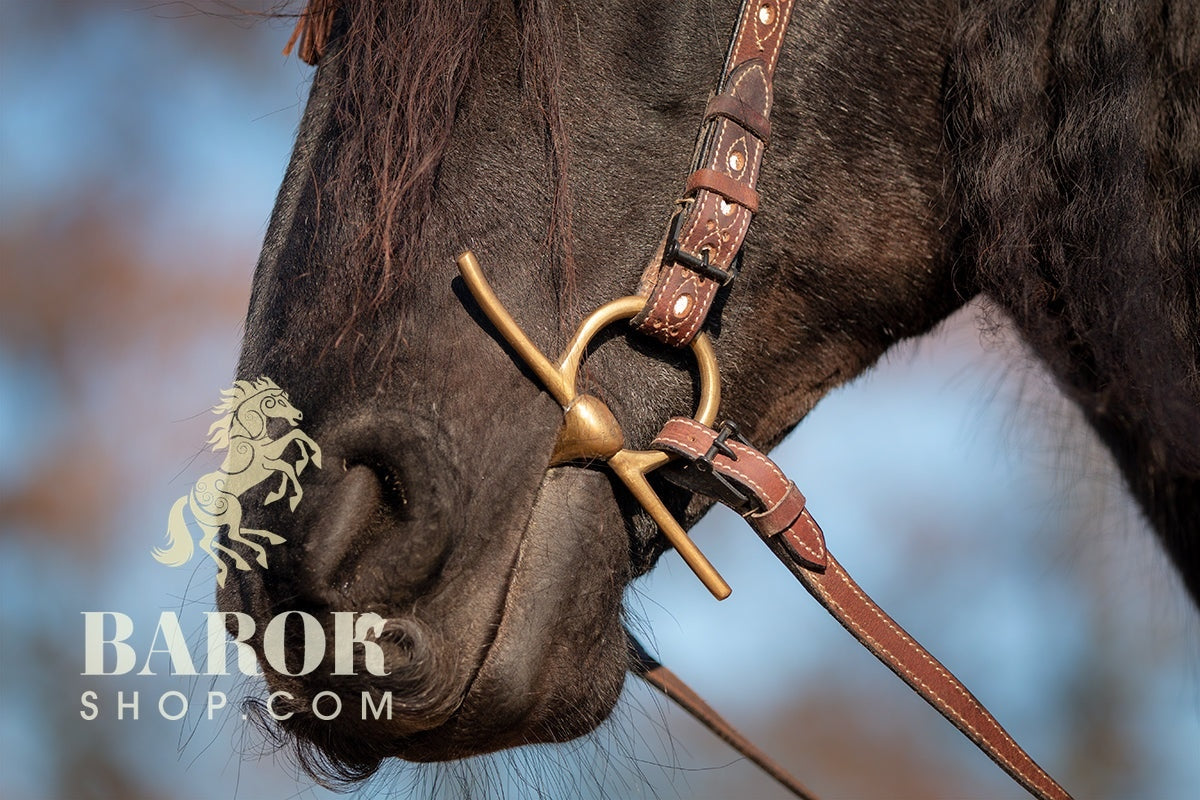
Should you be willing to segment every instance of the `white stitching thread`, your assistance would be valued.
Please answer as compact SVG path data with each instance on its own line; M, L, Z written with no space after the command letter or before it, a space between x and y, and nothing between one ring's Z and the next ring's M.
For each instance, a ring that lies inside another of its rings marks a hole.
M781 34L776 41L775 46L770 54L765 59L768 70L773 70L774 63L783 43L784 35ZM793 0L782 0L781 5L787 8L777 10L776 19L777 24L781 24L783 19L790 16Z
M720 118L708 168L717 169L722 163L723 151L730 149L739 141L743 142L748 164L740 172L749 175L748 185L753 189L761 164L764 146L756 137L751 144L746 138L746 134L736 135L742 128L726 118ZM660 331L666 330L668 336L680 336L686 340L691 340L706 316L717 287L716 283L705 279L697 284L704 292L685 318L679 322L651 322L651 328ZM721 262L736 257L736 248L744 239L753 215L749 210L736 202L735 228L718 229L715 253ZM683 239L691 240L696 236L701 222L715 210L706 207L715 205L716 193L701 188L697 196L699 201L692 208L690 225ZM664 287L651 304L653 315L658 318L666 316L666 306L682 292L682 287L668 298ZM743 72L736 80L731 94L735 96L742 83L753 75L767 83L766 76L761 68L755 67ZM763 114L769 113L770 98L764 89ZM731 142L725 141L732 135L738 137ZM740 43L744 30L738 33Z
M1016 751L1015 756L1028 766L1021 770L997 746L989 745L989 754L1015 774L1037 785L1047 794L1045 782L1057 786L969 691L918 643L888 617L852 580L836 560L829 557L828 561L844 586L895 636L905 643L973 708L1001 745L1006 745ZM898 660L886 646L849 615L844 606L836 601L824 584L814 580L812 584L827 602L839 612L839 619L860 637L887 656L890 666L898 670L937 702L939 709L956 720L978 740L983 743L987 737L913 670L906 664ZM660 437L660 441L675 445L682 451L697 458L705 454L694 444L668 434ZM788 542L794 542L820 562L825 560L825 548L815 551L797 535ZM703 426L693 420L678 418L670 422L709 436ZM817 542L824 543L810 514L803 510L800 516ZM761 493L761 486L741 472L725 466L726 470L740 477ZM773 463L742 446L738 450L755 457L773 467ZM773 468L774 473L781 476L779 469Z
M966 689L954 676L948 673L936 659L902 630L871 600L867 597L835 560L831 558L830 563L838 577L879 620L903 641L907 643L968 702L999 735L1001 740L1017 750L1040 775L1045 775L1040 769L991 715ZM930 695L950 714L981 741L985 737L956 710L906 665L898 662L893 655L880 641L873 637L858 623L850 618L844 607L833 599L824 585L814 580L811 584L817 587L827 602L838 609L841 615L839 619L864 639L869 641L890 659L893 666L901 671ZM993 747L992 756L1000 761L1014 773L1023 774L1011 761Z
M1032 781L1027 773L1034 770L1037 782L1052 781L1020 747L987 710L967 691L965 687L919 644L900 628L871 600L867 597L835 560L829 557L829 561L839 579L876 618L940 675L978 714L1001 743L1013 748L1028 765L1026 769L1018 769L1011 759L992 746L990 754L1014 773ZM814 581L824 599L839 611L841 620L857 634L887 656L890 664L937 701L940 707L981 742L986 736L906 664L900 662L888 648L848 614L845 608L831 596L827 587ZM705 454L696 445L667 434L660 439L697 458ZM788 538L818 560L817 564L825 560L826 550L815 551L796 534L794 539ZM816 541L824 543L810 515L803 511L800 516ZM698 433L707 433L703 426L693 420L678 418L673 423L691 428ZM777 475L783 476L773 463L741 445L738 450L765 462ZM727 466L727 470L740 477L761 492L761 487L742 473Z
M699 326L707 315L706 313L698 313L702 309L706 312L708 308L715 291L716 283L708 280L701 280L700 285L704 287L705 292L703 296L698 299L692 310L694 312L689 316L690 322L683 334L685 339L690 339L695 333Z
M790 527L785 530L785 535L789 532L795 532L795 538L788 541L793 541L814 557L814 563L825 564L826 560L826 549L822 535L812 518L802 510L798 520L803 519L813 537L819 544L819 548L815 551L801 538L799 533L795 531L794 527Z
M726 443L740 455L747 455L756 460L771 471L782 486L786 489L790 482L774 462L753 448L749 447L738 442ZM709 429L692 419L686 418L678 418L674 421L691 428L696 432L703 435L710 435ZM697 457L702 456L703 452L693 454ZM730 468L730 471L740 475L741 473Z
M786 493L790 483L770 460L736 442L727 442L741 455L749 455L761 462L772 471ZM722 470L738 477L747 485L753 488L764 502L776 493L765 488L750 476L729 463L722 465ZM660 437L659 441L674 444L694 458L701 458L707 450L699 450L695 446L676 439L669 434ZM673 422L692 428L695 432L709 438L712 433L694 420L683 418L676 418Z

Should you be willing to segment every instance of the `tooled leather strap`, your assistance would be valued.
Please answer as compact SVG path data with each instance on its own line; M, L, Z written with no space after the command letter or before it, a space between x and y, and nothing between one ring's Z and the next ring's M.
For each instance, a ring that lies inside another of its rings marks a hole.
M1043 800L1070 800L1070 796L1021 748L966 687L869 598L827 550L822 531L811 516L798 489L768 457L746 443L725 436L691 419L678 417L669 420L651 446L681 457L692 465L687 487L693 489L700 473L714 476L712 496L725 502L732 492L735 507L740 493L747 501L741 513L775 554L839 623L1030 793Z
M680 218L672 223L678 249L667 248L666 258L657 257L644 274L639 292L649 296L644 310L631 321L635 328L677 348L688 344L700 330L725 275L729 275L759 202L756 187L763 153L770 134L769 118L772 99L772 77L795 0L743 0L718 92L708 105L693 168L686 185L687 198Z

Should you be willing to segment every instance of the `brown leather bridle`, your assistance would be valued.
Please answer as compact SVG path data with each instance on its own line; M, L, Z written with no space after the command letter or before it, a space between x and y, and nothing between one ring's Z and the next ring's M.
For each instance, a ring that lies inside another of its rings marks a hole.
M717 90L707 105L685 191L657 254L644 272L635 295L608 302L583 320L558 362L551 362L520 329L487 284L482 270L471 252L461 253L457 262L467 286L493 324L564 409L564 420L551 465L583 460L605 462L630 490L693 571L719 600L732 590L673 517L651 487L646 476L660 468L667 479L736 509L816 600L861 643L1035 797L1045 800L1070 800L1070 795L1027 755L964 685L864 593L827 549L823 533L809 512L802 494L773 461L742 438L730 421L714 429L720 398L720 374L714 351L703 326L717 292L735 278L740 266L742 244L759 202L756 186L763 155L771 134L772 79L795 0L743 0ZM691 346L700 374L701 396L695 417L669 419L648 450L627 450L619 423L599 398L576 391L576 376L589 341L604 327L627 318L637 330L671 347ZM813 794L737 731L675 675L660 664L630 635L631 669L799 797L812 798ZM299 42L301 58L314 65L326 47L339 0L309 0L283 53Z
M719 600L731 589L671 515L648 482L647 475L671 462L668 479L734 508L822 606L860 642L1034 796L1046 800L1071 800L1066 791L1032 760L965 686L864 593L827 549L823 533L807 509L804 497L774 462L743 439L730 422L714 428L720 397L719 367L703 326L717 292L736 277L743 240L758 206L757 178L770 133L772 78L795 0L743 0L717 91L707 105L686 190L658 253L643 275L637 294L607 303L584 320L557 363L545 357L513 320L488 285L476 258L466 251L457 260L465 282L488 317L564 409L564 423L551 464L582 460L606 462L656 522L686 562ZM673 347L691 346L701 377L701 399L694 418L670 418L647 450L627 450L620 425L599 398L576 391L576 375L588 343L603 327L627 318L637 330ZM679 679L648 654L632 636L633 670L800 797L813 795L741 735Z

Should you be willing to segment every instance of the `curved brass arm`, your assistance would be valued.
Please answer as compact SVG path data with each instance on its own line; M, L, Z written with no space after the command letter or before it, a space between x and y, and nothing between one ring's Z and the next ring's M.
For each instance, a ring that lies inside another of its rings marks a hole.
M551 464L581 459L604 460L653 519L691 569L717 599L725 599L732 590L667 509L648 482L646 475L668 462L672 456L657 450L644 451L625 449L621 427L606 405L593 395L576 393L577 374L587 347L594 336L613 322L634 317L642 308L646 299L635 296L622 297L602 306L583 320L556 364L550 361L520 328L491 289L475 256L468 250L457 258L461 276L488 318L564 410L564 422ZM708 336L702 332L691 343L700 374L700 401L694 418L706 426L714 425L720 400L720 376L715 354Z

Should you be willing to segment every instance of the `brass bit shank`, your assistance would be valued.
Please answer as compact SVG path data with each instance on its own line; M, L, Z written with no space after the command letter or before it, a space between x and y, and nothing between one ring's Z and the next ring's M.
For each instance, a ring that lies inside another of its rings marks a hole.
M586 459L605 460L655 522L691 569L717 599L724 599L732 592L729 586L688 536L651 487L646 475L667 463L673 457L661 451L626 450L623 433L611 410L597 397L576 392L576 379L586 348L594 336L613 322L634 317L642 308L646 299L635 296L622 297L602 306L583 320L556 364L550 361L520 328L491 289L475 256L468 250L456 259L463 279L484 313L564 410L564 422L550 463L557 464ZM715 422L720 399L719 370L709 336L702 332L691 342L700 375L700 400L694 418L708 427Z

